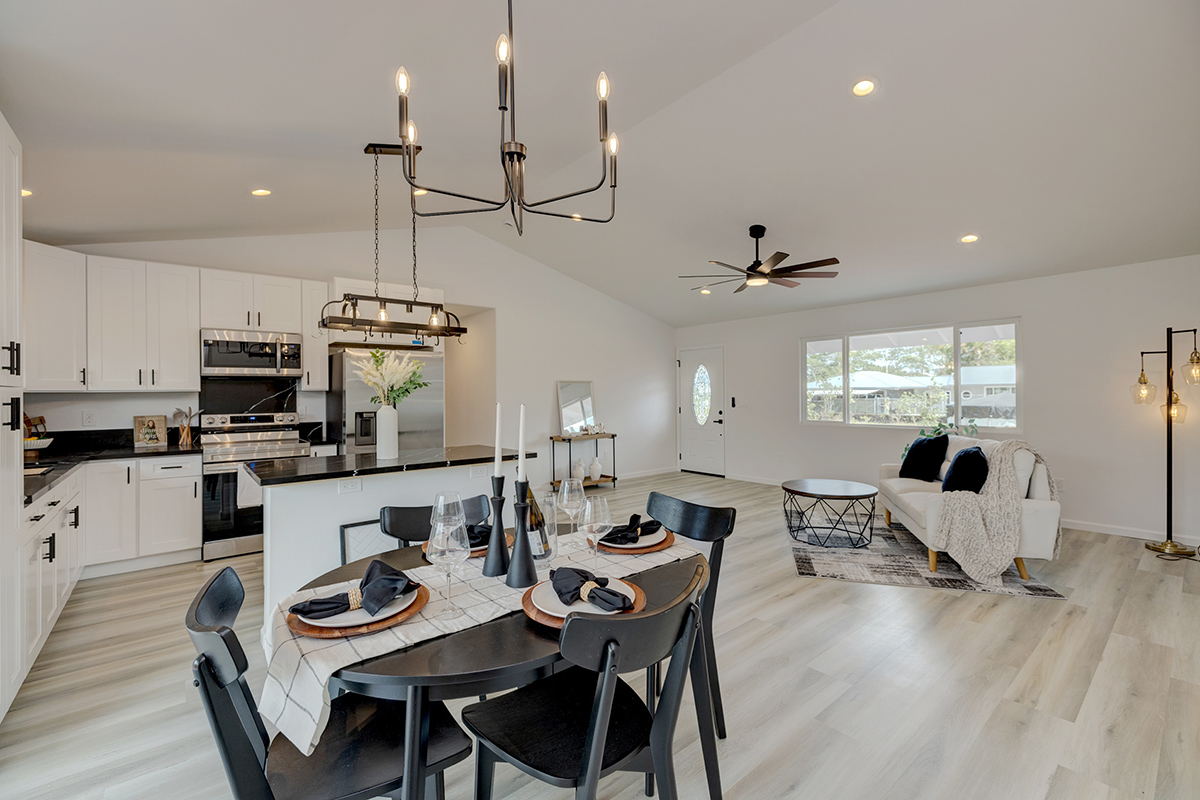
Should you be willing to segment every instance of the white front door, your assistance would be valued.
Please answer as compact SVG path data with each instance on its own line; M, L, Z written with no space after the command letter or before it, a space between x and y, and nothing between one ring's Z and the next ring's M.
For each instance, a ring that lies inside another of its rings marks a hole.
M725 475L723 349L718 347L680 351L678 374L678 437L680 449L680 469L721 476Z

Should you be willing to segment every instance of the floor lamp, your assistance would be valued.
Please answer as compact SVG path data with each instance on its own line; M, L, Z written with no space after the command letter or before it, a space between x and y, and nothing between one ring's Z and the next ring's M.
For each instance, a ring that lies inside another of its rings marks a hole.
M1152 404L1158 388L1149 382L1144 371L1144 356L1150 354L1163 354L1166 358L1167 385L1166 390L1166 402L1160 407L1166 423L1166 539L1162 542L1146 542L1146 548L1162 553L1180 556L1193 556L1197 552L1194 548L1175 542L1173 538L1173 429L1175 425L1184 423L1188 407L1183 404L1175 390L1173 356L1173 336L1179 334L1193 333L1193 350L1183 372L1184 381L1189 385L1200 385L1200 352L1197 348L1197 328L1180 330L1166 328L1166 350L1141 351L1142 369L1137 382L1130 388L1135 404L1146 405Z

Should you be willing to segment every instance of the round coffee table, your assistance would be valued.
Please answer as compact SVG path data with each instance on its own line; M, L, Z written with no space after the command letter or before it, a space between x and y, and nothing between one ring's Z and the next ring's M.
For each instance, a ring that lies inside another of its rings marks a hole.
M784 514L789 533L794 540L809 542L809 533L822 547L847 546L835 542L835 536L844 537L849 546L857 548L869 545L872 539L876 496L879 490L874 486L859 482L831 479L801 479L784 482L781 487L785 493ZM834 506L833 502L846 503L839 509Z

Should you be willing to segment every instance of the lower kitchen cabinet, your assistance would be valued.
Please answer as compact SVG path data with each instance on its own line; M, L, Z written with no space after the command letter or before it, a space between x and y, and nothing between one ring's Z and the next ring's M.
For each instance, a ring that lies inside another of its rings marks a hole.
M90 565L135 558L138 554L138 503L137 499L138 481L138 464L136 460L93 461L85 465L88 504L87 513L86 563Z
M23 577L25 565L20 544L6 543L6 549L0 549L0 717L20 687L24 675L23 668L25 652L25 644L23 632Z
M138 516L138 555L142 556L200 548L202 543L202 501L199 494L201 476L183 477L144 479L139 484Z
M41 645L42 619L41 611L44 546L40 531L28 539L21 551L22 577L21 575L22 593L23 664L22 678L36 658Z

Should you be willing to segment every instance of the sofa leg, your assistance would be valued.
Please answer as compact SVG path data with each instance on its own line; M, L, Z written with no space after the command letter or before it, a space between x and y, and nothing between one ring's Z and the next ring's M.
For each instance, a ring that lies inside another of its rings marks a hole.
M1015 558L1014 561L1017 567L1019 573L1022 580L1029 580L1030 578L1023 560L1022 558Z
M890 510L885 507L884 510L885 519L885 523L889 528L891 525L891 515Z
M937 572L938 552L930 548L928 549L929 563L929 568L931 572Z

